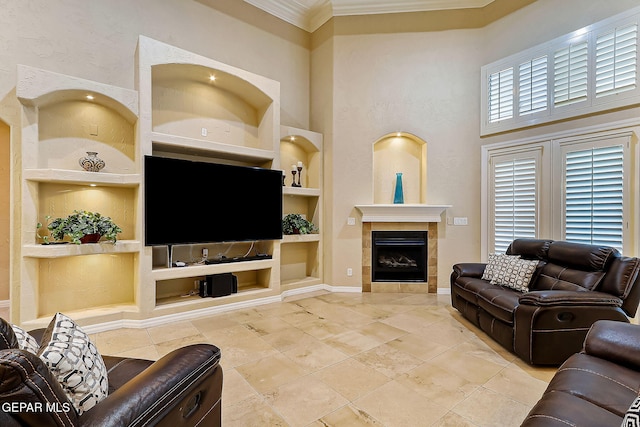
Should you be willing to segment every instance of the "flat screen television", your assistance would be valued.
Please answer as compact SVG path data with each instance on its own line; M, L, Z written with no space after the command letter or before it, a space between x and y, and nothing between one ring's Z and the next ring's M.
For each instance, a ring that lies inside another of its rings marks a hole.
M145 246L244 241L277 240L282 238L282 172L278 170L194 161L155 156L144 156Z

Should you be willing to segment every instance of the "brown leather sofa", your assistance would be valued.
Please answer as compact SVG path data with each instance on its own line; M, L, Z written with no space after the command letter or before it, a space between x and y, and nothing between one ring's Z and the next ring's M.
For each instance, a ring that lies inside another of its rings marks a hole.
M533 407L523 423L522 427L563 427L570 426L589 427L620 426L626 413L638 395L640 386L640 326L612 321L597 321L588 333L582 351L570 357L558 370L538 403Z
M521 259L538 260L538 266L530 282L528 292L520 292L482 279L486 263L461 263L454 265L451 277L451 303L462 315L504 347L513 352L530 364L545 365L559 365L573 354L581 350L587 332L594 322L601 319L629 322L629 317L635 316L640 298L640 262L638 258L625 257L612 247L536 239L517 239L512 242L506 253L512 255L520 255Z
M217 347L207 344L196 344L175 350L155 362L141 359L107 356L102 356L108 372L109 393L107 397L89 410L78 416L74 410L56 410L56 401L59 409L67 398L59 384L39 357L25 350L19 350L11 343L0 341L0 374L0 427L29 426L98 426L102 427L115 426L221 426L222 369L219 363L221 354ZM44 329L29 332L39 343ZM53 410L46 410L47 403Z

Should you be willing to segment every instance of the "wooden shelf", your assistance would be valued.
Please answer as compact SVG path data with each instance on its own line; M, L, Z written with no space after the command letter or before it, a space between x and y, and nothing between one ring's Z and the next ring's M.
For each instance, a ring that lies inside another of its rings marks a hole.
M323 283L319 277L307 276L308 277L292 279L282 281L281 286L289 288L293 288L309 286L320 284Z
M270 289L262 286L255 285L251 286L244 286L240 288L237 293L226 296L212 298L208 297L203 298L198 295L184 296L174 296L163 298L158 298L156 301L156 308L182 307L191 306L189 309L203 308L215 305L227 304L233 302L238 299L244 298L246 295L253 294L257 294L258 297L260 293L270 293Z
M70 243L68 244L53 244L49 245L33 244L24 245L22 249L22 256L36 258L59 258L72 256L76 256L100 254L135 253L139 252L141 248L141 242L134 240L118 240L115 245L109 242L92 243L79 245Z
M122 187L135 187L140 185L141 181L141 174L120 174L97 172L92 172L56 169L46 168L48 169L24 169L24 178L30 181L52 183L64 183L78 185L89 185L94 184L98 185Z

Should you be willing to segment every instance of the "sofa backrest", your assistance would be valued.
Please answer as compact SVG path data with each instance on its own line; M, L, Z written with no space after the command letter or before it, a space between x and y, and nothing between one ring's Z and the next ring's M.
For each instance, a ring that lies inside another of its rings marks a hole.
M594 245L539 239L515 239L507 250L507 254L518 255L526 259L536 259L540 261L540 265L529 286L529 290L554 290L595 291L604 292L615 296L623 300L622 308L628 316L634 317L640 300L640 286L637 286L640 281L640 262L639 258L623 257L615 248L599 245Z

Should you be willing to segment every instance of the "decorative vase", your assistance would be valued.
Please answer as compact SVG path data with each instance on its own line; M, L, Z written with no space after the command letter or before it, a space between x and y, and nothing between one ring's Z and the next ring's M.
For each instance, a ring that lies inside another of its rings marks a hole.
M89 243L96 243L100 240L101 236L101 234L97 233L92 233L86 235L79 239L82 244Z
M396 173L396 181L394 197L393 203L396 204L403 204L404 202L403 188L402 179L402 173Z
M87 156L83 156L83 157L79 159L79 163L82 168L87 171L94 172L98 172L105 167L105 162L101 159L97 157L98 152L87 152Z

